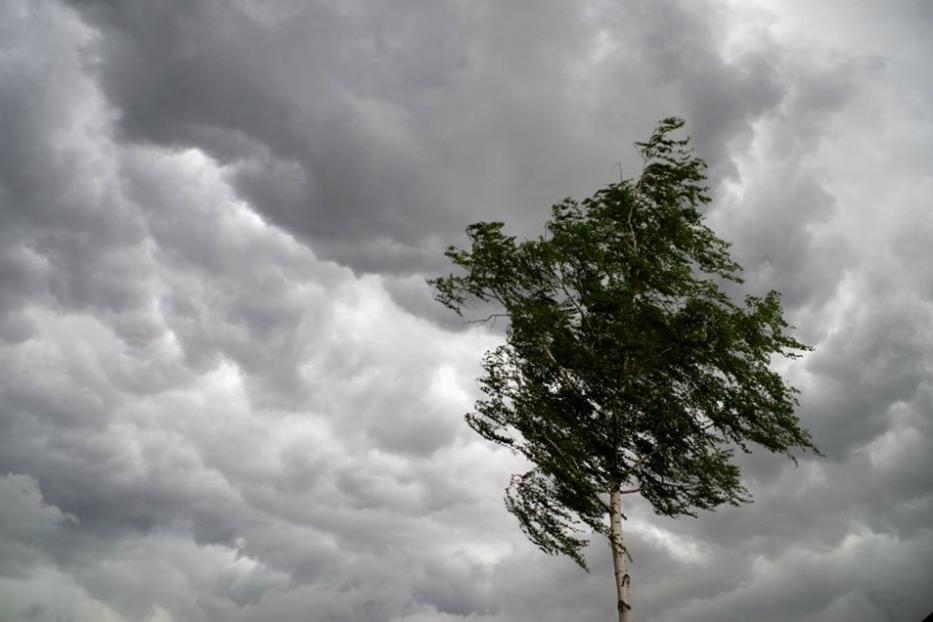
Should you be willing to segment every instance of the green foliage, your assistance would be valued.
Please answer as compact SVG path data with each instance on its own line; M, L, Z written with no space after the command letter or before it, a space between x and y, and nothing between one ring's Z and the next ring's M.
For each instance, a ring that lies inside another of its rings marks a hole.
M740 268L729 256L729 246L704 224L700 208L708 202L704 162L691 152L687 141L670 137L684 122L671 117L662 121L647 142L637 144L645 163L641 176L608 186L582 202L567 199L554 207L544 236L521 242L503 232L503 223L477 223L467 227L470 249L449 248L446 254L462 272L431 280L438 300L461 315L470 299L499 304L509 319L506 344L486 354L481 385L484 395L466 421L481 436L523 454L535 468L513 479L505 500L529 538L547 553L565 553L582 566L586 527L607 534L605 492L639 492L660 515L675 516L749 500L732 459L735 448L748 452L750 442L787 455L794 448L817 451L794 415L797 392L769 367L773 355L795 358L807 347L789 336L777 292L735 303L720 288L724 281L740 282Z

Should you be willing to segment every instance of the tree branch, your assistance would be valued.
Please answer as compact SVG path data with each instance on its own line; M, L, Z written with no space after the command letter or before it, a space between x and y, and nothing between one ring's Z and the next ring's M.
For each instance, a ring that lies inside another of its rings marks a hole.
M559 375L566 385L568 389L577 393L585 400L589 403L592 408L602 415L604 412L600 405L587 396L584 390L576 386L576 384L557 360L547 344L542 344L546 354L556 367Z
M491 321L493 326L495 325L495 320L499 318L511 318L510 314L506 313L493 313L484 318L472 320L466 320L467 324L481 325Z

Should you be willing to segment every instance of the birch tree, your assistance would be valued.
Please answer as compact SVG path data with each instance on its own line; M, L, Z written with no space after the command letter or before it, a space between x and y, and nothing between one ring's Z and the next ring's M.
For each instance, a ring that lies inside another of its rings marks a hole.
M623 528L626 495L641 495L660 516L681 516L750 500L733 459L735 451L750 451L754 445L792 457L793 449L817 451L795 414L797 391L770 367L774 356L795 358L808 348L790 336L777 291L735 302L723 289L727 282L741 283L741 268L730 256L729 245L704 224L702 209L709 201L704 162L693 153L687 140L673 137L684 122L672 117L661 121L647 142L635 143L645 162L640 175L608 186L581 202L567 199L554 207L544 235L520 242L505 233L503 222L480 222L467 227L469 247L445 252L458 271L432 280L436 299L462 316L473 300L492 304L508 323L505 343L485 355L480 385L484 396L465 419L484 438L522 454L532 465L531 471L513 476L504 500L530 540L548 554L564 554L587 570L582 551L592 533L605 535L612 553L619 621L632 622L629 563Z

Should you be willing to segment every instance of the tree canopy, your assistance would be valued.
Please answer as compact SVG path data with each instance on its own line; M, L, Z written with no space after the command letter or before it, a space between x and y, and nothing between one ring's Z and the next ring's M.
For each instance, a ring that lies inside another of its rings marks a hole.
M723 289L726 282L740 283L741 268L730 256L729 245L704 224L701 208L709 202L704 162L692 153L687 140L671 136L684 122L672 117L661 121L647 142L635 143L645 162L640 176L612 184L583 201L568 199L554 206L543 236L521 242L506 234L502 222L479 222L466 228L470 244L466 249L450 247L445 254L460 271L432 280L437 300L461 315L473 300L497 304L509 323L504 344L485 355L481 398L466 420L479 435L524 455L534 466L529 472L513 477L505 501L529 538L547 553L564 553L586 568L581 552L590 529L609 536L607 494L638 493L664 516L694 515L696 511L750 500L733 459L735 450L748 451L754 445L789 455L794 448L817 451L795 415L797 391L770 367L773 356L797 357L807 348L790 335L777 291L735 302Z

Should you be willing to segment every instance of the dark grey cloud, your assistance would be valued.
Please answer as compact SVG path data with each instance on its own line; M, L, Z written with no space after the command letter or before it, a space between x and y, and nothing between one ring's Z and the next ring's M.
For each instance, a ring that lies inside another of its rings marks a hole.
M670 2L593 5L588 11L561 3L537 3L534 8L496 3L397 3L356 8L319 2L285 3L278 10L250 3L118 3L89 1L74 3L104 35L99 70L108 97L121 112L120 127L127 137L165 145L198 147L231 164L233 184L267 218L313 244L318 253L362 271L437 270L439 250L471 220L509 217L525 233L539 229L549 205L569 194L580 196L615 178L617 159L634 175L637 161L630 142L646 135L658 117L677 113L689 118L698 144L717 170L732 171L726 146L751 132L752 121L776 109L792 86L775 71L780 50L769 44L727 61L717 48L722 31L706 8Z
M682 521L662 520L636 501L627 510L640 620L918 620L927 614L933 542L927 519L933 506L933 385L929 198L933 91L918 77L929 14L911 4L875 20L870 8L831 3L776 11L714 2L522 3L137 2L22 0L0 7L0 436L0 609L16 619L175 620L390 620L400 622L600 620L613 616L608 551L599 543L587 551L594 573L585 576L567 560L545 557L526 542L500 502L507 476L525 465L473 437L460 418L475 398L479 356L500 339L496 330L466 326L434 304L423 278L446 269L441 250L475 219L503 219L521 236L538 232L549 204L568 195L581 197L639 165L630 141L644 137L658 117L681 113L710 169L716 200L709 217L745 267L750 290L779 289L802 337L818 349L785 371L802 390L801 414L827 457L792 464L767 454L739 457L757 503Z

